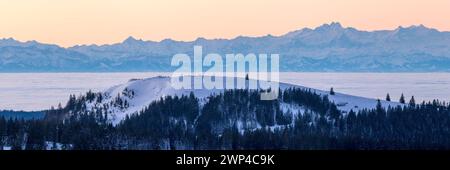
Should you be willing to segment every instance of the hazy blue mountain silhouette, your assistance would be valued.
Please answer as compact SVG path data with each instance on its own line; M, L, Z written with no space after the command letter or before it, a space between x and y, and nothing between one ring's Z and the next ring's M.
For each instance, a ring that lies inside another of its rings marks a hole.
M391 72L450 71L450 32L442 32L422 25L406 27L399 27L395 30L363 31L352 28L345 28L340 24L335 22L312 29L306 28L290 32L280 36L274 36L270 35L258 37L250 37L240 36L233 39L209 39L199 38L194 41L185 42L168 39L159 42L142 40L130 37L120 43L105 45L81 45L68 48L63 48L56 45L44 44L35 41L21 42L11 39L0 39L0 72L42 72L71 71L75 72L94 71L171 71L176 68L170 66L171 57L177 53L185 53L192 54L194 45L202 45L204 54L211 52L222 54L235 53L276 53L280 54L281 71L344 71L367 72Z

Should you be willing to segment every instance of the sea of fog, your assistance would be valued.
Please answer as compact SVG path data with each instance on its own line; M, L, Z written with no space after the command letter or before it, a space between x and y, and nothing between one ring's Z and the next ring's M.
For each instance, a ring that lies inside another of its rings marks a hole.
M133 78L143 78L152 77L160 75L170 75L170 73L159 73L152 72L148 73L0 73L0 110L8 109L17 110L26 110L26 111L47 109L60 103L64 105L70 94L74 94L78 95L84 93L90 89L93 91L102 91L114 85L124 83ZM417 101L438 99L441 100L450 101L450 73L280 73L280 80L283 82L305 86L323 90L329 90L332 86L335 91L363 97L384 99L388 92L393 100L398 100L402 92L408 101L413 94Z

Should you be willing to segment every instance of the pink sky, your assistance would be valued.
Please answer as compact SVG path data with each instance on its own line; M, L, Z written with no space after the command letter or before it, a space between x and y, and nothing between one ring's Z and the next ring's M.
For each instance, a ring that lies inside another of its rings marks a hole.
M188 41L201 37L210 38L233 38L239 35L258 36L270 34L279 35L305 27L311 28L334 21L338 21L343 25L365 30L394 29L399 26L406 26L422 24L444 31L450 31L450 0L13 0L0 0L0 38L7 38L12 37L21 41L36 40L41 42L57 44L65 47L80 44L108 44L122 41L128 36L157 41L167 38Z

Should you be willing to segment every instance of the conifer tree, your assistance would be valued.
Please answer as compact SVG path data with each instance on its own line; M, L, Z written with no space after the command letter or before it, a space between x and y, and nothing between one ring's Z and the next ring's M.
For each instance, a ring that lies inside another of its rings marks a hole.
M387 101L391 101L391 99L389 93L387 93L386 100Z
M381 102L380 98L379 100L378 98L377 101L376 109L379 110L383 109Z
M412 107L416 106L415 105L415 101L414 96L412 96L409 102L409 105Z
M400 98L399 101L400 103L405 104L405 99L403 93L402 93Z

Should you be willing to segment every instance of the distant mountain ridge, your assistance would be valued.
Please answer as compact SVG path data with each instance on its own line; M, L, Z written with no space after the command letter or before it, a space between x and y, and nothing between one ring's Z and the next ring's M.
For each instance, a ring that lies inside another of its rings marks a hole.
M168 39L161 41L145 41L131 37L122 42L108 45L79 45L67 48L63 48L56 45L44 44L34 41L20 42L13 39L0 39L0 72L101 72L136 71L172 71L176 68L170 66L171 57L178 53L192 53L194 45L202 45L204 54L211 52L222 54L235 53L280 53L280 71L320 71L353 72L429 72L440 71L445 72L450 71L450 32L444 32L421 25L406 27L399 27L395 30L363 31L349 27L345 28L340 23L334 22L313 29L305 28L279 36L270 35L258 37L250 37L240 36L233 39L209 39L199 38L194 41L185 42Z

